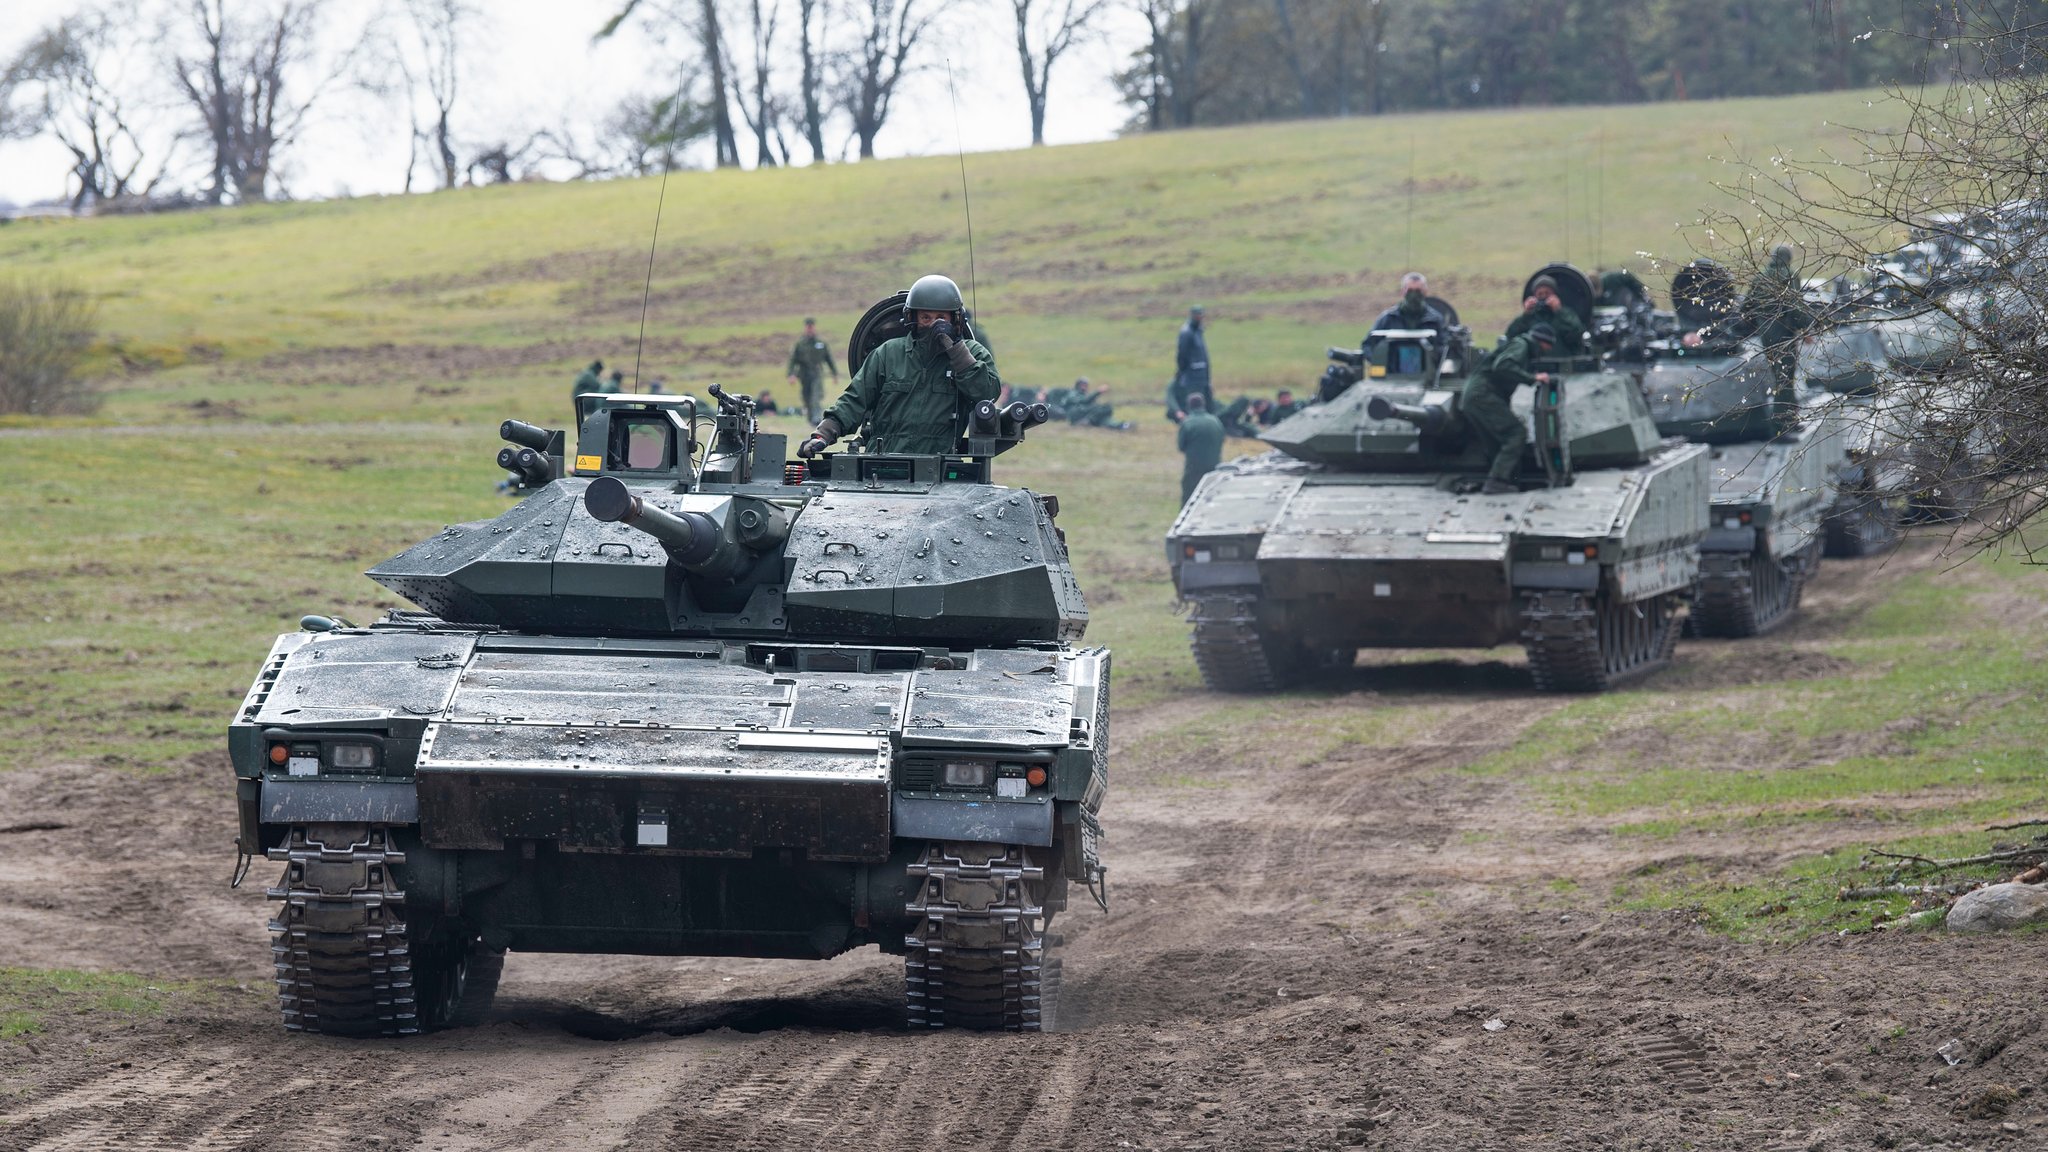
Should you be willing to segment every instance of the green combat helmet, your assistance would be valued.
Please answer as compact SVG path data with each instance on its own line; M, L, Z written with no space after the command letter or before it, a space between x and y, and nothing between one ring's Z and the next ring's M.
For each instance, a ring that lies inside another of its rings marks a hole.
M914 1027L1035 1030L1052 1026L1059 966L1049 925L1078 883L1105 902L1099 814L1107 789L1110 652L1081 643L1088 616L1050 496L993 483L992 460L1045 416L1027 405L976 404L963 417L959 451L928 455L828 454L807 464L788 459L786 437L759 430L752 400L710 386L711 406L686 395L582 395L573 429L502 426L528 496L493 520L453 525L372 568L369 577L418 605L361 628L314 616L275 643L229 730L243 852L282 864L271 931L284 1023L289 1030L388 1036L476 1022L490 1005L506 950L821 958L872 944L904 958L904 1009ZM901 326L901 294L869 311Z
M1676 611L1694 578L1697 542L1706 529L1706 449L1660 439L1633 376L1599 355L1535 365L1552 374L1552 384L1516 393L1512 407L1531 432L1513 493L1486 495L1473 491L1490 461L1459 415L1460 394L1421 333L1390 336L1362 382L1281 422L1263 437L1278 451L1228 463L1205 478L1169 532L1166 549L1180 599L1191 608L1193 655L1207 685L1225 691L1271 690L1315 668L1349 667L1359 649L1525 646L1536 686L1550 690L1596 691L1667 662L1677 635ZM1565 303L1590 310L1591 292L1582 275L1558 277Z

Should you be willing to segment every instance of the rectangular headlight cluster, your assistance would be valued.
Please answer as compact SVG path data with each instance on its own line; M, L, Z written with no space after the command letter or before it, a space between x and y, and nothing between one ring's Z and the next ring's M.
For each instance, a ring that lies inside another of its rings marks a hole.
M994 764L970 761L950 761L943 764L942 779L944 786L951 788L987 788L994 776Z

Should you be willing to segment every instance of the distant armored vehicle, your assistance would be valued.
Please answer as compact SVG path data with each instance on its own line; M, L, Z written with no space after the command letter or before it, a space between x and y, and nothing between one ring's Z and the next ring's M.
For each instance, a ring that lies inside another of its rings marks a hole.
M1548 365L1554 382L1513 398L1532 433L1515 494L1477 495L1489 457L1465 430L1455 385L1426 333L1398 332L1379 342L1363 382L1282 422L1264 437L1279 451L1226 464L1205 478L1170 530L1166 548L1179 596L1192 613L1192 652L1206 684L1220 691L1264 691L1286 684L1310 668L1351 664L1358 649L1525 646L1537 687L1566 691L1597 691L1667 662L1676 638L1674 614L1695 578L1697 543L1707 528L1707 449L1660 439L1634 378L1591 357ZM1555 266L1563 299L1590 320L1591 288L1577 271Z
M1744 335L1731 277L1711 260L1691 263L1674 277L1673 292L1681 329L1697 334L1696 346L1678 339L1659 342L1642 384L1660 432L1712 446L1711 526L1700 546L1700 572L1691 612L1691 628L1702 636L1742 637L1756 634L1780 623L1797 607L1804 584L1821 560L1823 522L1834 502L1837 479L1846 464L1848 426L1840 399L1821 392L1803 395L1798 430L1779 430L1772 411L1773 377L1762 347Z
M507 422L508 462L533 492L494 520L453 526L376 566L368 575L420 606L359 628L316 617L277 641L230 728L243 852L283 863L271 933L284 1023L289 1029L355 1035L400 1034L475 1021L490 1001L506 950L824 958L870 943L904 956L907 1015L914 1026L1025 1030L1051 1027L1058 968L1047 926L1075 882L1102 893L1099 814L1107 786L1109 652L1079 644L1088 618L1049 496L993 484L990 463L1044 413L983 403L965 415L959 451L936 456L838 454L786 464L784 437L759 433L749 399L720 395L709 419L685 396L583 395L573 434ZM864 323L850 365L902 326Z

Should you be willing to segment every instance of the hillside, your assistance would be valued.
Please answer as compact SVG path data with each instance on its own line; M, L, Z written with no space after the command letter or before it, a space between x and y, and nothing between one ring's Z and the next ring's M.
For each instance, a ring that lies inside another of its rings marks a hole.
M1875 115L1865 93L1766 100L1368 118L1173 133L1092 145L968 156L979 312L999 344L1006 379L1042 385L1085 374L1149 405L1171 371L1172 334L1187 303L1208 304L1219 390L1268 389L1313 380L1324 344L1352 341L1408 265L1424 268L1483 336L1506 321L1529 269L1565 256L1584 265L1686 251L1677 227L1722 198L1710 182L1728 171L1712 155L1782 148L1807 153L1844 137L1831 123ZM31 222L0 229L0 267L60 271L100 294L116 352L130 369L108 414L156 423L221 409L270 420L496 417L508 387L553 403L571 366L595 354L631 365L660 182L501 186L401 198L265 206L152 218ZM939 157L784 171L679 173L668 183L643 370L678 382L773 385L800 316L815 312L835 342L872 300L935 268L969 282L958 160Z

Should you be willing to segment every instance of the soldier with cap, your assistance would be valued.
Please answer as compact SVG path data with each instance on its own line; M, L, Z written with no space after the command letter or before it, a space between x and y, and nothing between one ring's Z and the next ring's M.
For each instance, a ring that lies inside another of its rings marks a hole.
M601 375L604 367L601 360L594 360L575 379L572 389L572 398L590 393L600 393L605 391Z
M867 451L876 453L941 454L953 450L959 438L961 403L995 399L1001 392L1001 383L992 354L976 340L963 338L964 302L956 282L942 275L921 277L909 290L902 312L910 333L887 340L867 355L842 394L818 422L812 434L799 448L800 457L811 458L849 431L867 425Z
M1190 308L1188 320L1179 333L1176 360L1176 373L1168 389L1166 409L1169 420L1179 422L1188 410L1187 399L1195 395L1203 396L1207 407L1214 408L1215 399L1211 386L1209 362L1204 331L1205 308L1198 304Z
M1182 488L1183 505L1190 498L1202 477L1219 466L1226 436L1222 422L1206 410L1206 398L1198 393L1189 395L1177 435L1177 445L1184 457Z
M806 417L815 425L820 418L823 387L823 369L829 369L835 387L839 380L838 371L829 346L817 334L815 318L805 317L802 336L796 341L786 369L788 383L799 386Z
M1488 495L1518 492L1515 478L1527 440L1527 429L1509 404L1515 390L1525 384L1546 384L1550 374L1530 371L1530 361L1551 356L1558 335L1547 323L1537 322L1522 333L1504 339L1463 385L1458 411L1472 433L1493 452L1489 474L1480 491Z
M1399 302L1386 310L1375 320L1361 346L1369 353L1376 341L1370 332L1386 330L1426 330L1436 333L1436 343L1441 349L1447 320L1441 312L1427 302L1428 283L1424 274L1410 271L1403 276L1400 284L1402 295Z
M1775 382L1772 410L1772 423L1780 433L1796 430L1797 420L1795 385L1800 337L1814 320L1805 306L1800 284L1792 269L1793 252L1789 245L1779 244L1773 251L1769 265L1757 274L1740 306L1743 325L1752 329L1764 348Z
M1531 295L1523 301L1523 314L1515 319L1506 330L1505 337L1510 338L1524 335L1539 323L1549 327L1554 333L1552 344L1567 355L1579 354L1584 345L1583 321L1576 311L1564 302L1558 294L1556 280L1547 274L1536 277L1531 287Z
M609 391L615 394L627 392L622 369L615 369L610 373L609 381L610 386Z

